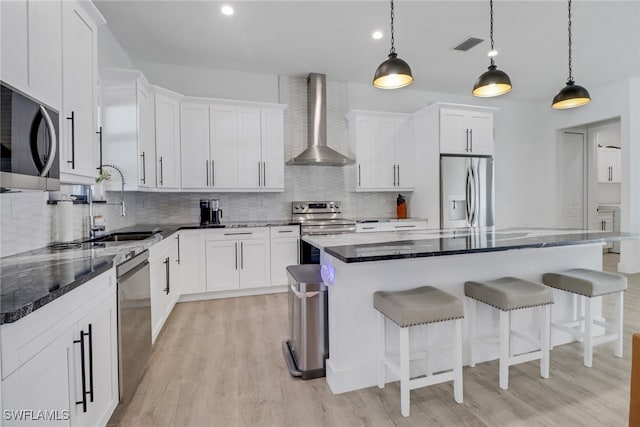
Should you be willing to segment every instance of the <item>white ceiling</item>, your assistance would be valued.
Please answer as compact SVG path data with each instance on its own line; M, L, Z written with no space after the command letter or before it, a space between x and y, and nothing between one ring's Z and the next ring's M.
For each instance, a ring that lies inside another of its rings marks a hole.
M386 58L390 46L388 1L182 1L124 1L104 0L95 2L113 33L134 61L155 62L289 76L305 76L310 72L326 73L329 80L369 84L378 65ZM470 94L474 81L489 66L489 1L423 1L395 0L395 44L398 55L410 64L415 80L411 88L457 94ZM564 84L568 76L567 3L561 0L537 1L495 0L494 5L494 38L498 54L496 64L511 77L515 89L506 96L514 100L549 101ZM640 75L640 0L601 1L573 0L573 72L576 83L588 88L614 81ZM484 38L484 42L467 52L458 52L451 49L470 36ZM230 18L219 13L222 4L231 4L236 12ZM371 33L379 29L386 35L380 40L372 40Z

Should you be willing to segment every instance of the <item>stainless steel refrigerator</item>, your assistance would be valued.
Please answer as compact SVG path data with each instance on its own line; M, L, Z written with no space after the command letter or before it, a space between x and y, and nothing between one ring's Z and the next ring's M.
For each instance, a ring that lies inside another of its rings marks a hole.
M479 156L475 157L450 155L442 155L440 161L440 192L441 214L441 228L449 228L495 226L494 173L493 158L489 156Z

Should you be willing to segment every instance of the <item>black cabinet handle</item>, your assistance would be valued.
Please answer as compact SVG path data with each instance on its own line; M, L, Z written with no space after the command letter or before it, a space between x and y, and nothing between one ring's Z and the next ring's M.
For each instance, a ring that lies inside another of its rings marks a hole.
M396 166L394 163L393 168L393 185L395 188L396 184Z
M469 131L468 127L465 131L466 137L466 142L465 151L468 152L469 150Z
M470 129L469 132L470 147L469 151L472 152L473 152L473 138L472 129Z
M237 242L234 243L235 251L235 268L237 271L238 267L238 255Z
M398 163L397 168L397 186L400 187L400 166Z
M71 160L68 160L67 163L71 163L71 168L75 170L75 114L73 110L71 113L71 117L67 117L67 120L71 120Z
M171 258L167 257L164 262L165 266L166 280L166 287L163 291L168 295L170 292L170 259Z
M103 130L102 126L100 126L98 131L95 133L99 135L99 165L98 170L102 171L103 161Z
M263 187L266 187L266 162L263 162L263 168L262 166L263 176L263 182L262 180Z
M161 155L159 159L160 167L160 184L162 187L163 183L163 158Z
M87 412L87 391L85 361L85 348L84 339L85 333L81 329L80 334L80 340L74 340L73 343L80 343L81 365L81 372L82 394L82 400L76 401L76 405L82 405L84 414Z
M211 185L212 187L215 186L215 161L213 160L211 160Z
M206 180L206 185L208 188L209 184L209 160L205 160L205 164Z
M358 186L361 186L361 166L362 165L358 164Z
M243 269L243 243L241 240L240 245L240 251L241 269Z
M141 155L140 155L142 159L142 175L141 182L142 184L146 184L146 165L145 152L143 151Z
M87 333L89 344L89 388L90 386L89 392L90 402L94 402L93 371L93 351L92 328L92 324L88 324L88 333Z

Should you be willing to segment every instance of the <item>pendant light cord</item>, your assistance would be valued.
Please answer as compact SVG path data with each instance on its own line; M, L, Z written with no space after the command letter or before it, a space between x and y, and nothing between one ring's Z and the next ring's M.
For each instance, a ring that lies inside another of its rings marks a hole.
M572 35L571 4L571 0L568 0L568 57L569 73L568 82L573 82L572 71Z
M493 25L494 25L493 14L493 2L494 1L490 0L490 36L491 52L493 52L494 50ZM494 57L493 54L490 58L490 62L491 66L495 65Z
M391 7L390 11L391 21L391 45L390 54L395 54L394 39L394 2L395 1L391 0Z

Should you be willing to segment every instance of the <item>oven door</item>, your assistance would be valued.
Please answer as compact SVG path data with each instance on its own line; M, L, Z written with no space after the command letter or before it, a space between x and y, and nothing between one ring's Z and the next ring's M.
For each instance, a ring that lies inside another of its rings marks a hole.
M320 250L316 247L301 239L301 255L300 253L301 264L320 264Z
M57 112L21 94L2 84L0 88L0 187L7 188L46 190L59 190L59 153L58 146L59 124L59 117Z

